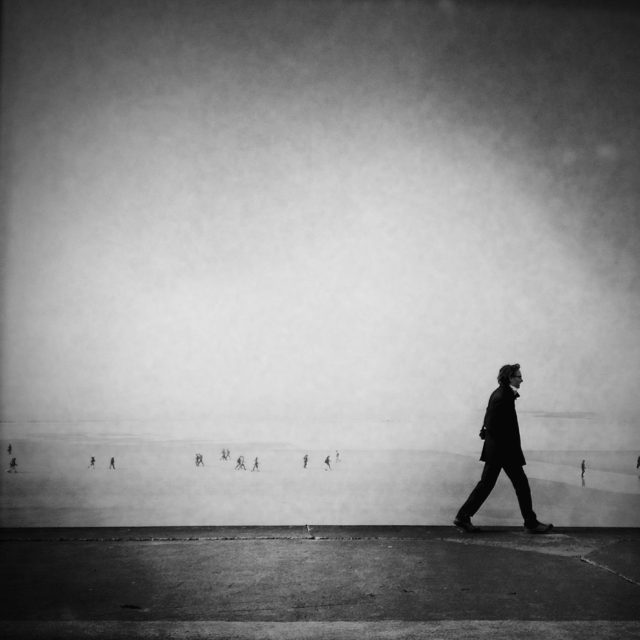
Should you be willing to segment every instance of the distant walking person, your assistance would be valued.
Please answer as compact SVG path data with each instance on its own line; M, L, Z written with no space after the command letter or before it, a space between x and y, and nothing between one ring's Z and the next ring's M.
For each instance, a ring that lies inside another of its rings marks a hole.
M111 457L110 462L109 469L111 469L115 470L115 458L113 457Z
M340 455L338 450L336 450L335 460L336 464L340 461Z
M583 459L581 463L581 476L583 479L585 474L586 468L586 461Z
M518 390L523 380L519 364L501 366L498 376L499 387L490 395L480 436L484 443L480 459L485 463L480 480L458 512L454 520L454 525L466 532L476 532L480 529L472 524L471 519L480 508L493 489L501 471L504 470L514 487L523 519L525 530L531 533L547 533L552 530L553 525L539 522L533 509L530 487L523 467L526 463L521 447L519 428L515 406L515 401L519 396Z
M308 464L308 460L309 458L308 454L305 454L303 458L303 468L306 469ZM639 459L640 461L640 458Z
M8 474L9 473L17 473L17 462L15 457L13 457L10 462L9 469L7 469Z
M89 467L87 468L95 469L95 457L91 455Z
M251 471L259 471L259 462L258 457L256 457Z
M324 470L331 470L331 466L330 461L331 463L330 456L327 456L325 459L324 464L329 468Z
M7 448L8 455L10 456L12 453L12 446L10 443ZM640 456L639 458L639 463L640 461Z
M242 455L238 457L236 467L235 465L235 470L246 469L244 462L244 456Z
M640 469L640 456L638 456L637 462L636 469Z

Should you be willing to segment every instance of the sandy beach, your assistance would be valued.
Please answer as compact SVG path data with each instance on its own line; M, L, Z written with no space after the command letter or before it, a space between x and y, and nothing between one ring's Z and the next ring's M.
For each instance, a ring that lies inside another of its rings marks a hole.
M226 443L199 441L161 441L121 437L100 438L60 437L15 440L11 442L19 473L2 473L0 513L2 527L306 525L447 525L482 471L477 456L438 451L393 451L341 450L339 463L335 461L335 450L306 450L263 443ZM640 527L640 482L631 463L627 472L622 472L630 454L610 452L589 452L584 487L581 481L579 463L586 453L531 452L527 469L539 518L564 526ZM476 517L477 522L493 525L520 525L517 502L507 478L502 475L495 490ZM246 471L233 470L239 454L245 455ZM222 461L219 453L224 446L231 450L231 460ZM204 466L195 467L195 453L203 454ZM254 457L259 457L260 471L251 472ZM333 468L328 470L323 461L330 454ZM309 454L308 469L303 469L303 454ZM88 468L91 455L96 457L95 469ZM115 470L109 469L111 456L115 459ZM7 442L2 444L8 466Z

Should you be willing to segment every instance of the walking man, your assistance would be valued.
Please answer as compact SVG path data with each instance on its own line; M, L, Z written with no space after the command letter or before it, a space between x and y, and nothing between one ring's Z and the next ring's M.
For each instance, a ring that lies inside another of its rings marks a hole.
M111 469L115 470L115 458L113 457L111 457L110 462L109 469Z
M464 531L471 533L481 530L472 524L471 519L480 508L493 489L501 471L504 470L514 487L524 522L524 527L527 532L539 534L547 533L552 530L553 525L539 522L532 506L532 500L529 483L523 467L526 463L522 450L518 422L515 407L515 401L519 396L518 390L523 381L519 363L501 366L498 376L499 386L490 396L480 436L484 443L480 459L485 463L480 480L458 512L454 520L454 525Z

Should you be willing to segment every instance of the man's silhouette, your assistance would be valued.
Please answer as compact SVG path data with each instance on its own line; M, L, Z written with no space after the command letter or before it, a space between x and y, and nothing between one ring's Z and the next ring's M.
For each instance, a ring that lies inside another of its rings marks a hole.
M498 376L499 387L491 394L480 435L484 442L480 460L485 462L481 478L467 500L459 510L453 524L466 532L476 532L480 529L471 523L471 518L480 508L493 489L501 471L504 470L511 481L516 492L521 513L523 517L525 530L531 533L548 533L554 525L540 523L532 507L532 500L528 480L523 468L526 463L522 450L518 422L515 407L515 401L519 396L518 390L523 380L519 364L501 366Z

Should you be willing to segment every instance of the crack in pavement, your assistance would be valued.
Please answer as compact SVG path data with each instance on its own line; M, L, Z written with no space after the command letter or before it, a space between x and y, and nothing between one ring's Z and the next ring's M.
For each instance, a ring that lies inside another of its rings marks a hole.
M587 555L603 548L593 542L579 543L564 534L547 534L543 537L532 538L530 534L522 534L514 534L519 537L511 540L494 540L477 537L458 538L448 537L441 538L441 540L458 544L483 546L531 552L549 555L569 557L579 557Z
M636 586L640 586L640 582L613 569L604 564L594 561L586 556L603 550L616 544L616 541L598 545L593 541L589 544L580 545L573 543L571 538L563 534L548 534L543 538L536 538L533 544L523 544L518 541L500 541L475 538L440 538L444 541L461 544L493 547L551 555L575 558L598 569L606 571Z
M605 565L596 562L585 557L580 557L581 561L595 567L606 571L628 582L637 586L640 586L640 582L637 581L616 571Z

